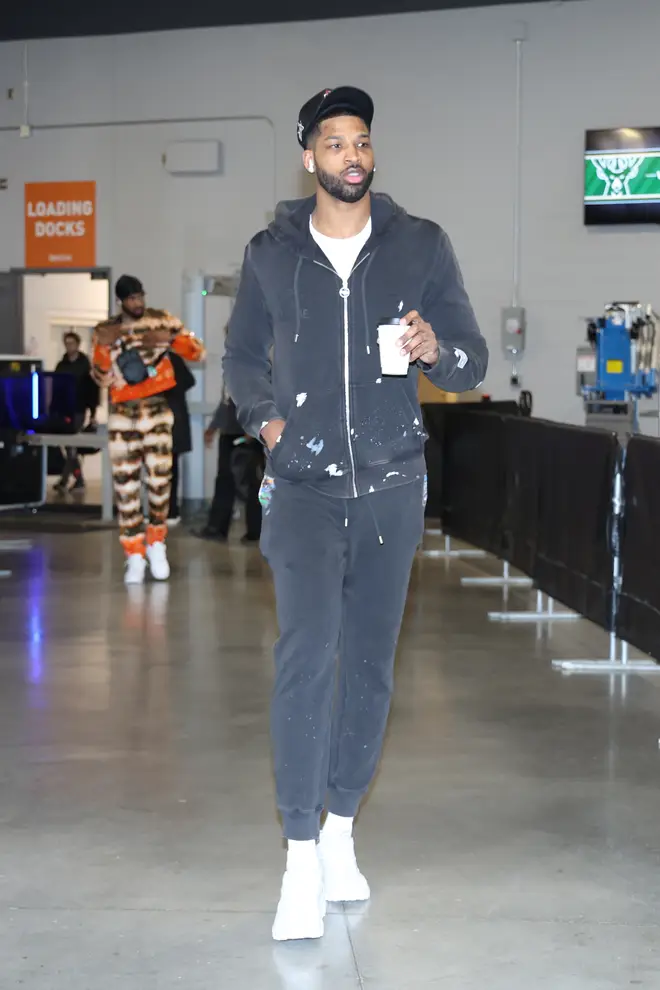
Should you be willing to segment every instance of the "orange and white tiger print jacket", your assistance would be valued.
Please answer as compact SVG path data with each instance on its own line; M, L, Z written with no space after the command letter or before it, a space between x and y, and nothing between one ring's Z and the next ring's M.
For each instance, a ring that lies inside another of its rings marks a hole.
M202 342L183 326L181 320L164 310L146 308L141 318L132 320L120 315L113 317L97 326L94 335L93 360L93 376L98 381L107 382L108 372L110 376L110 399L113 404L142 399L167 391L176 385L173 366L166 352L171 349L185 359L193 362L203 360L205 352ZM122 349L136 348L150 371L150 376L138 384L130 385L125 382L116 361ZM151 331L164 331L170 342L147 346L144 336Z

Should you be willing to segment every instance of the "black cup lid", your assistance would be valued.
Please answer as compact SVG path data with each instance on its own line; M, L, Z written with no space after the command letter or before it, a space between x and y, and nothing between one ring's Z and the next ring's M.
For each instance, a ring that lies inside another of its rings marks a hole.
M381 318L379 321L379 325L400 325L401 319L400 317L394 317L392 318Z

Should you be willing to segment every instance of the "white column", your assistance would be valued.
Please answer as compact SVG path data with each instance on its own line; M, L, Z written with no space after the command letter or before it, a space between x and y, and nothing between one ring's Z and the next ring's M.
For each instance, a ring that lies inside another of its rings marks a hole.
M205 483L204 468L205 464L204 431L204 423L202 414L191 414L191 427L192 451L181 458L181 469L183 484L183 499L201 503L205 496ZM201 272L184 272L183 283L182 318L186 327L194 333L201 341L205 341L205 316L204 277ZM196 380L196 385L187 394L188 403L203 403L205 396L205 366L191 363L190 368Z

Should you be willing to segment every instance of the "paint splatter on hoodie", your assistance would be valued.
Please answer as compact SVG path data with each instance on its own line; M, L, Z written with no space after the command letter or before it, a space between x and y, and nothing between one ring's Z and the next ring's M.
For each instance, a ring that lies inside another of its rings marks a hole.
M485 378L489 351L475 318L449 238L436 223L411 216L384 194L371 195L372 234L360 253L347 280L341 278L310 234L310 218L316 206L315 198L279 205L274 222L250 242L245 257L237 298L231 316L223 363L227 390L237 406L239 420L249 435L259 437L265 424L274 419L285 419L286 428L268 457L270 474L285 481L302 483L336 497L352 498L385 488L411 483L425 474L424 445L426 439L418 397L418 377L421 372L437 386L451 393L472 390ZM415 309L433 328L440 350L435 366L411 365L406 376L386 376L381 369L377 331L382 320L398 318Z

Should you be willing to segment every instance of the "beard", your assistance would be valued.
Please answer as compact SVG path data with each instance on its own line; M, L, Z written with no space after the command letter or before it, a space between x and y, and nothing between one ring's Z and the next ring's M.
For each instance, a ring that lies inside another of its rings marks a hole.
M349 183L340 176L334 175L318 167L316 170L319 183L328 194L340 202L349 203L356 203L363 199L369 190L374 176L374 170L365 173L363 180L359 183Z
M132 311L123 305L122 305L121 309L123 314L130 319L140 319L144 315L145 309L144 305Z

